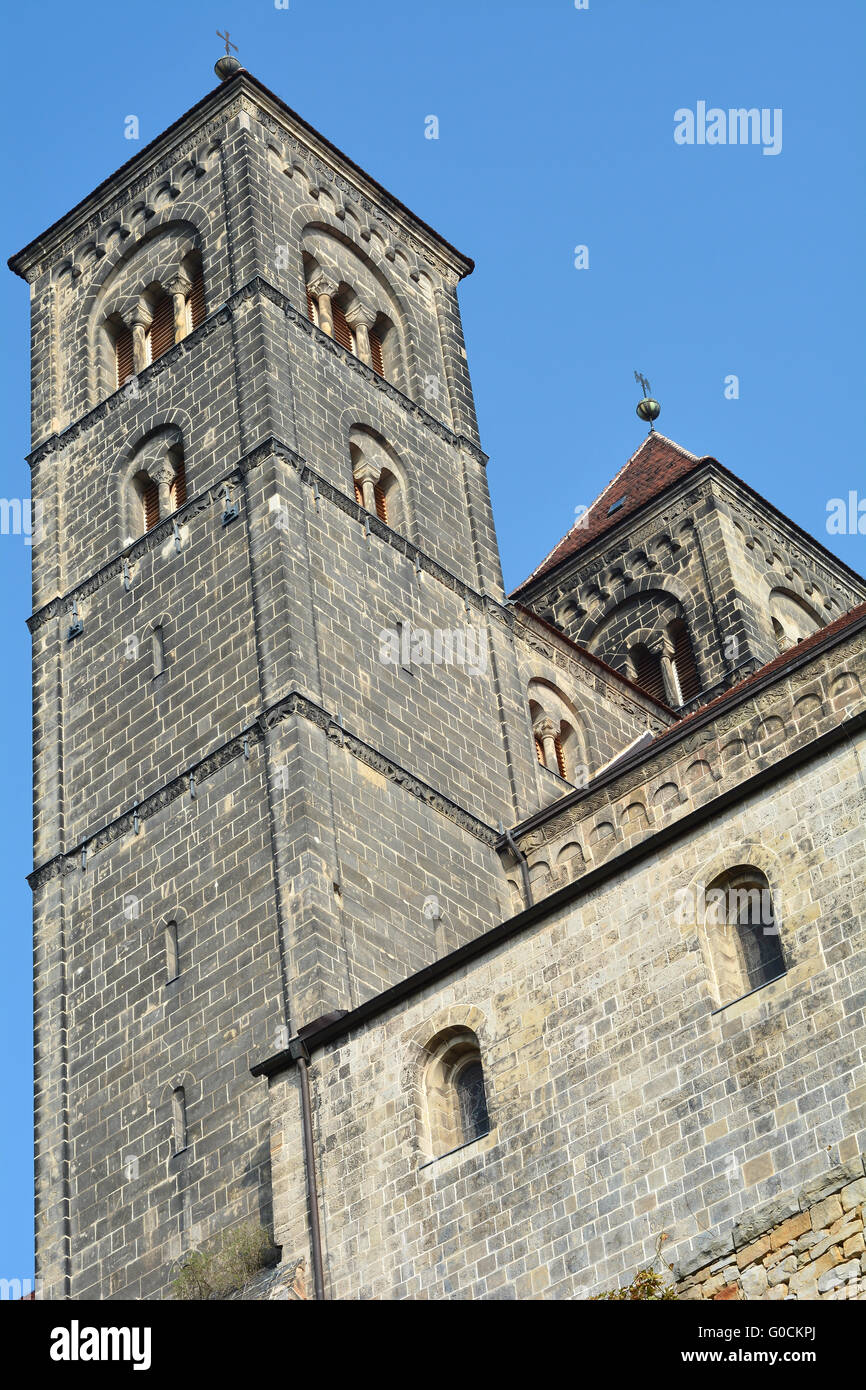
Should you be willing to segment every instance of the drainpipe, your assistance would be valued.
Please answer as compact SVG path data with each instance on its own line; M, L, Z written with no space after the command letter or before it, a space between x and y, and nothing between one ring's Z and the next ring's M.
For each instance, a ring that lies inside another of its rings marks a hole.
M528 864L526 857L519 848L513 838L511 831L506 829L500 820L500 832L506 845L518 861L521 874L525 904L527 908L533 906L533 897L531 887Z
M319 1205L313 1140L309 1074L310 1053L304 1040L299 1036L289 1042L289 1052L296 1062L300 1076L303 1133L308 1209L315 1294L316 1301L325 1300L323 1263L319 1211Z

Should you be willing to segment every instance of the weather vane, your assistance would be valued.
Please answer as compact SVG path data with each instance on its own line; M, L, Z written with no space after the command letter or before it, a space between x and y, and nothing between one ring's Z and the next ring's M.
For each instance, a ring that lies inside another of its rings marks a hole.
M644 392L644 398L637 404L636 411L638 418L650 424L650 432L654 432L654 422L660 414L660 403L652 397L650 383L642 373L635 371L634 376L635 380L641 387Z
M230 33L228 29L223 33L217 29L217 36L225 41L225 56L221 57L215 65L214 70L221 80L226 81L242 68L238 59L231 54L230 50L234 49L237 54L237 45L230 41Z

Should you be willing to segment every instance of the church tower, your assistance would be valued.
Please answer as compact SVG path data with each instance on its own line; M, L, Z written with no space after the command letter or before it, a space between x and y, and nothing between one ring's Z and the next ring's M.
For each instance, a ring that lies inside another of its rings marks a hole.
M167 1298L185 1258L244 1228L265 1228L282 1251L281 1278L308 1266L316 1298L587 1297L647 1266L662 1230L694 1298L739 1288L733 1255L782 1222L780 1241L863 1203L862 997L863 774L865 584L711 457L691 454L653 430L599 499L508 602L503 586L455 291L473 264L228 57L214 90L9 262L30 286L32 319L34 808L37 1273L46 1299ZM791 1294L819 1287L804 1249ZM725 900L724 918L704 920L704 885ZM742 1291L768 1285L764 1268L743 1272ZM843 1078L824 1094L829 1056Z
M508 621L455 289L472 264L244 71L230 65L222 84L10 261L31 286L33 490L43 521L34 553L32 630L34 685L38 1271L47 1297L164 1296L182 1255L238 1221L270 1222L269 1153L264 1086L249 1075L249 1060L329 1011L350 1009L507 916L510 890L497 849L501 830L540 804L535 758Z

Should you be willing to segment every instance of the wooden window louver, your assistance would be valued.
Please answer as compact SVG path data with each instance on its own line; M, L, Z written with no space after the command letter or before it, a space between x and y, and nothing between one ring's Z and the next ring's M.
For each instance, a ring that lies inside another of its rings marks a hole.
M203 274L200 267L195 273L187 300L187 327L190 332L197 328L203 321L205 317L205 306Z
M656 654L649 652L644 646L638 646L633 649L632 654L636 669L636 683L652 696L663 703L667 703L667 699L660 658Z
M343 311L338 305L332 303L333 336L338 343L350 352L355 352L355 341L352 331Z
M386 495L381 483L376 483L374 487L376 514L380 520L387 524L388 522L388 511Z
M134 374L133 336L131 330L123 326L118 333L115 340L116 382L118 388L122 387Z
M687 703L700 693L701 684L689 635L684 623L679 623L673 631L674 643L674 661L683 703Z
M356 502L363 507L364 503L363 490L361 485L356 478L354 481L354 490Z
M148 338L150 347L149 356L151 362L155 361L169 349L174 343L175 336L174 329L174 310L173 301L170 296L164 294L155 307L151 324L148 333Z
M566 767L561 738L558 734L554 739L557 764L557 770L560 776L564 779L566 778Z
M160 519L159 490L157 484L148 478L142 486L142 501L144 513L145 527L148 531L158 524Z
M184 463L181 461L177 464L175 477L171 485L171 497L174 511L185 504L187 497Z
M372 366L379 376L384 377L384 371L382 349L382 344L380 339L376 333L369 331L369 340Z

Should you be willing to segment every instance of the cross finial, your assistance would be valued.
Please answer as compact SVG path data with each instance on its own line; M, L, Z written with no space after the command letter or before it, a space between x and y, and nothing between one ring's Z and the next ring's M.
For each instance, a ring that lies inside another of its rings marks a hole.
M238 49L236 44L230 42L230 37L229 32L227 29L224 34L220 31L216 31L217 36L225 41L225 48L226 56L230 56L230 49L234 49L236 53Z
M652 397L650 383L642 373L635 371L634 376L635 380L641 387L644 392L644 396L635 409L638 417L650 425L650 432L654 432L654 422L660 412L660 404Z

